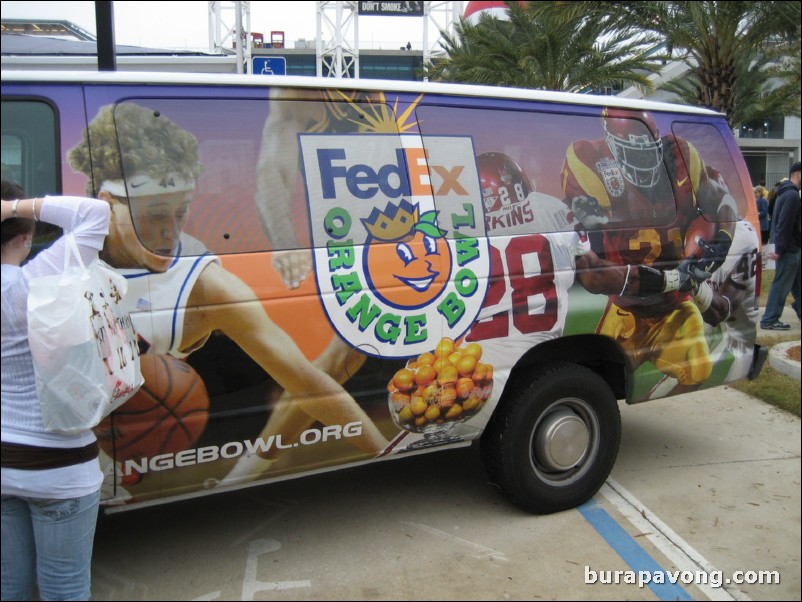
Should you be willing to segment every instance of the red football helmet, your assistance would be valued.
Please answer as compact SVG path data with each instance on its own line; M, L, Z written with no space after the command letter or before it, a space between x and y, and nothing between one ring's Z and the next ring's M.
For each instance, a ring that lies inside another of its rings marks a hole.
M603 111L602 120L606 135L606 141L611 152L619 164L625 178L633 184L639 187L649 188L657 184L660 178L662 158L663 157L662 142L657 126L651 113L646 111L637 112L625 111L613 108L607 108Z
M481 187L485 210L491 212L499 210L503 207L523 202L533 190L531 182L521 166L507 155L500 153L490 152L479 155L477 159L478 163Z

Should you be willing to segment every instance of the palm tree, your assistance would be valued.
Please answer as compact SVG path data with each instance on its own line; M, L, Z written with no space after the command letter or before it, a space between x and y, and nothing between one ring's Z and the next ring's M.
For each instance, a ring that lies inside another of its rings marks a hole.
M796 32L790 41L783 41L773 51L773 55L777 58L777 62L769 71L770 75L777 78L779 85L772 91L773 95L779 96L783 100L785 108L781 110L779 114L800 117L802 107L800 95L802 88L802 51L800 37L802 26L798 26Z
M773 42L799 40L801 3L797 0L752 2L728 0L720 1L692 0L688 1L600 2L549 3L548 12L588 15L592 19L604 17L615 22L621 31L630 31L634 27L660 38L675 57L688 65L691 74L686 85L670 85L685 100L725 113L731 125L759 112L761 103L765 104L768 78L766 64ZM796 91L796 115L799 111L798 57L797 52Z
M730 125L734 128L753 121L766 119L777 120L788 115L799 115L800 107L800 90L798 82L794 90L793 85L783 85L774 61L776 60L772 53L754 50L739 55L735 63L737 85L733 89L732 111L728 118ZM686 77L662 84L660 88L674 94L685 104L699 104L699 91L701 84L698 74L691 70Z
M651 88L647 75L659 71L662 57L655 53L647 54L648 49L654 49L654 36L647 35L636 37L632 28L622 27L612 32L610 19L587 19L583 16L561 12L539 12L540 6L553 4L549 2L529 2L525 8L514 2L508 2L510 20L502 20L485 15L475 26L464 20L457 24L454 35L443 34L442 46L448 56L429 65L425 73L431 80L566 91L586 92L624 85L636 85Z

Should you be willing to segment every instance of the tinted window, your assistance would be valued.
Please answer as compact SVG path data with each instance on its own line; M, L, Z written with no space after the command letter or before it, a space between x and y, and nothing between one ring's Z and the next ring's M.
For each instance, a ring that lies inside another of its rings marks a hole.
M2 100L2 178L20 185L28 197L40 197L61 192L57 159L58 137L56 126L57 117L54 107L45 102L34 100ZM36 230L31 257L57 237L61 231L54 226L40 222L36 226Z
M598 228L671 224L675 216L674 198L662 161L659 132L637 118L622 118L617 121L619 141L607 134L600 115L556 113L541 109L528 111L421 106L416 111L423 137L438 135L471 136L474 142L488 234L501 235L572 230L576 224L568 214L574 197L591 197L599 215Z
M56 116L53 107L45 102L33 101L11 101L3 100L2 105L2 178L21 185L28 196L42 196L59 192L57 173L57 143Z
M120 104L114 109L118 141L94 141L93 145L118 143L135 227L140 240L153 251L159 251L149 239L146 223L169 218L172 225L198 240L213 253L223 254L306 248L310 247L310 218L300 145L301 136L338 136L340 141L360 133L382 133L383 144L397 145L398 139L390 140L398 129L392 109L379 102L362 102L351 95L337 92L273 90L271 100L193 99L134 99ZM182 172L188 163L200 162L201 173L191 184L180 177L173 181L178 189L186 189L187 195L168 207L132 193L130 182L153 168L154 162L145 147L154 145L140 137L125 135L123 104L146 108L156 120L170 120L167 128L183 140L191 137L197 149L196 155L188 156L184 144L171 143L170 136L156 142L171 162L171 167L156 171L164 176Z
M708 221L718 221L718 208L722 191L715 184L720 185L732 196L736 203L739 217L746 217L748 204L738 172L725 141L717 128L709 124L677 122L673 124L673 132L677 139L686 141L682 155L698 200L699 210ZM704 189L706 178L713 182L713 190L709 192Z

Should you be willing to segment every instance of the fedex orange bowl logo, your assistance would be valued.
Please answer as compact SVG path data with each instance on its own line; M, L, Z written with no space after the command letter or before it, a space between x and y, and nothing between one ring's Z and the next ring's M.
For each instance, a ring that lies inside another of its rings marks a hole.
M479 312L487 290L490 261L481 196L472 139L468 137L433 137L414 135L362 134L345 135L301 134L300 141L315 262L315 274L321 300L330 323L343 339L369 353L386 357L406 357L430 350L442 337L459 338L469 329Z

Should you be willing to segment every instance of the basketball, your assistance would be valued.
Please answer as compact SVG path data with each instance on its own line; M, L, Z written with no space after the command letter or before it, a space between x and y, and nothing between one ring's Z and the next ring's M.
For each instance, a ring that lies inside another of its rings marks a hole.
M707 220L703 217L699 216L692 221L685 234L685 258L696 257L701 258L702 254L701 250L697 242L697 238L708 241L712 240L715 235L716 229L716 223Z
M121 462L175 453L188 449L195 445L205 428L208 421L209 398L205 385L195 370L185 362L168 355L145 354L140 357L141 369L145 382L134 396L101 422L95 430L100 447L110 456Z

